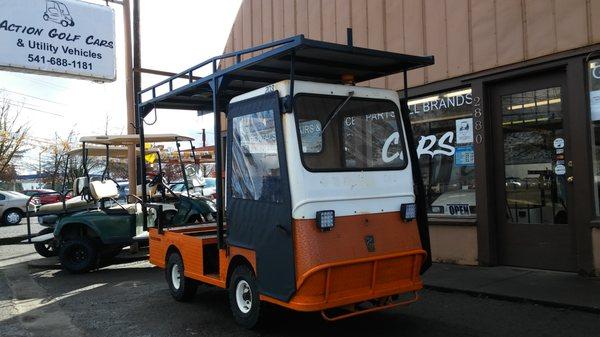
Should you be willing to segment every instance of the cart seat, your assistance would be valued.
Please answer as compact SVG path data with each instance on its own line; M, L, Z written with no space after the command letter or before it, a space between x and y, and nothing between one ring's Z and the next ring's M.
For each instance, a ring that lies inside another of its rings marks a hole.
M148 199L149 198L151 198L156 195L157 192L158 184L151 186L148 183L147 185L146 191ZM137 185L136 190L136 195L141 196L142 196L142 185Z
M90 192L95 200L108 199L116 199L119 195L117 186L111 181L95 181L90 183ZM129 214L135 215L136 223L136 235L142 234L143 228L143 216L142 205L139 203L131 203L127 204L118 204L109 208L109 210L124 210ZM147 220L149 225L153 225L156 218L156 213L151 207L148 211L148 215Z
M112 181L94 181L89 183L90 193L93 199L99 201L105 199L114 199L118 198L119 194L118 188L116 184Z
M79 177L74 180L73 185L73 190L72 192L74 196L80 196L88 187L89 189L89 178L85 177Z
M64 206L62 202L58 202L46 204L39 207L37 213L40 214L58 213L64 211L70 211L88 207L94 204L94 201L89 201L85 199L81 196L76 196L72 198L65 201Z

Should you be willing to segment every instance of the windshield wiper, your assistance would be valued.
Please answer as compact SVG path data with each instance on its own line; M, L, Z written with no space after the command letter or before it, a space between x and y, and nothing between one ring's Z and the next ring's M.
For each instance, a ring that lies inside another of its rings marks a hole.
M341 110L353 96L354 95L354 91L350 91L349 93L348 91L348 96L328 117L326 121L324 126L321 131L322 135L333 119Z

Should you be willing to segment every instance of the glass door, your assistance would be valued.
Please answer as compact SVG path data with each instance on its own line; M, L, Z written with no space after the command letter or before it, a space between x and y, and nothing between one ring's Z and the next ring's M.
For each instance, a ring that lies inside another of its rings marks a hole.
M497 130L495 137L496 177L498 204L503 208L498 210L499 220L499 229L498 234L500 263L508 265L557 270L576 270L575 252L570 224L570 197L572 179L569 158L569 138L565 128L568 115L564 87L564 73L543 75L501 84L494 87L492 97Z

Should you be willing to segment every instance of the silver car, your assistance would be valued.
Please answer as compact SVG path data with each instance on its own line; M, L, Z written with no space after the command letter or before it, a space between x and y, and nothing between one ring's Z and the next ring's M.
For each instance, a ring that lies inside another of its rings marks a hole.
M31 197L21 193L13 191L0 191L0 222L5 225L15 225L19 224L27 211L25 205ZM29 206L29 211L35 211L35 199L32 200Z

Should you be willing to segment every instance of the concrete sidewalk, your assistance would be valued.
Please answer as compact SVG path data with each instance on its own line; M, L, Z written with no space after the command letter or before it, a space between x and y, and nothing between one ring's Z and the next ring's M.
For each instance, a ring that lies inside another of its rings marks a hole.
M490 297L515 301L526 301L546 305L577 309L591 312L600 313L600 278L589 278L570 273L529 269L505 266L491 267L476 267L434 263L432 267L425 273L423 277L426 288L444 291L454 291L477 295L485 295Z

